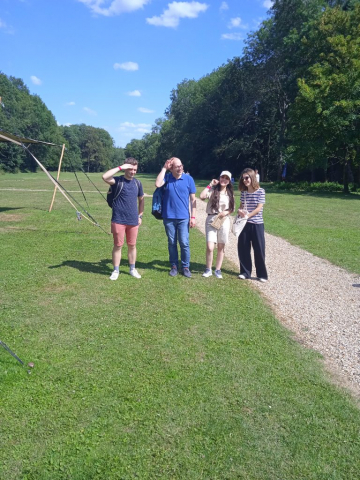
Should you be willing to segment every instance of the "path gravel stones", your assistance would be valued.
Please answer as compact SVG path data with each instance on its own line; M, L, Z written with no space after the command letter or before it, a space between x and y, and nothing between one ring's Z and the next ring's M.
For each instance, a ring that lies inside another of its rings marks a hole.
M302 344L319 352L323 355L326 367L332 372L335 381L345 386L360 397L360 276L350 273L289 243L281 238L266 234L266 257L269 279L268 283L261 283L255 280L246 280L268 300L281 323L291 330ZM236 239L232 234L225 254L228 259L234 263L234 270L239 270ZM197 226L205 234L206 203L197 199ZM204 263L205 261L205 244L204 246Z

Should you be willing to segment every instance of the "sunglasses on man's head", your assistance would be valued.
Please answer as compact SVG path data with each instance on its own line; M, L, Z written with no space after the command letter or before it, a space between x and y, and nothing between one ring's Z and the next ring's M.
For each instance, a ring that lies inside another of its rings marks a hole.
M248 180L251 178L249 176L245 176L244 175L243 180Z

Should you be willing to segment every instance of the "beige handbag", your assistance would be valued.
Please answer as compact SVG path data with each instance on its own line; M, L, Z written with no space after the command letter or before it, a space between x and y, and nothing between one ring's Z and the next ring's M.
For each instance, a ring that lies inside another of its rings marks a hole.
M226 215L224 216L220 216L220 214L218 214L214 216L210 225L211 226L216 229L219 230L223 224L227 217Z

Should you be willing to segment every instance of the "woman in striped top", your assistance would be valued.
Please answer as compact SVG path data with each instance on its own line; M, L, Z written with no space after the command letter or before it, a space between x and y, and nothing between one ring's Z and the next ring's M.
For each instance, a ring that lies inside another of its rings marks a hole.
M249 168L245 168L241 174L239 182L239 189L241 192L241 203L237 214L242 217L248 216L248 220L238 239L238 253L240 264L240 279L247 279L251 278L252 267L251 252L251 244L253 248L256 272L259 281L266 282L268 278L265 262L265 242L263 216L262 214L265 201L265 190L259 187L256 177L255 171Z

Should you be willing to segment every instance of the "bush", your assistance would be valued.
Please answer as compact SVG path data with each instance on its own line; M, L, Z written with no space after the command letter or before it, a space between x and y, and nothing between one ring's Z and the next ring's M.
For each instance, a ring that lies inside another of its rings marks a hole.
M275 189L289 191L319 192L343 192L343 185L336 182L313 182L315 183L307 182L286 182L282 181L280 182L275 182L272 184ZM350 190L354 192L359 192L360 190L354 186L350 185Z

